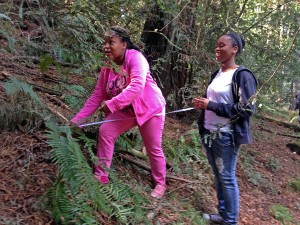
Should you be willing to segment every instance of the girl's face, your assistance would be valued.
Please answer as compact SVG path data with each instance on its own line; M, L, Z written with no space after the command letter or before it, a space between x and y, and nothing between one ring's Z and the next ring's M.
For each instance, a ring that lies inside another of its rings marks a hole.
M117 37L113 31L108 31L105 35L104 39L104 43L103 50L105 54L107 57L108 58L113 61L117 64L120 65L123 63L125 50L126 50L127 44L126 42L122 42L121 38L118 35Z
M237 52L238 48L236 45L234 48L232 41L230 37L226 35L222 35L217 41L217 44L215 49L215 53L216 59L218 62L225 63L231 60L234 60L235 57Z

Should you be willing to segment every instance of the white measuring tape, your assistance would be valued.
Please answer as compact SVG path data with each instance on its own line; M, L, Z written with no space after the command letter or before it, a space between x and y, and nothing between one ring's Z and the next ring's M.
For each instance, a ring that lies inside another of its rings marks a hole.
M131 118L121 119L106 120L90 123L84 124L77 126L81 128L82 127L90 126L95 125L101 124L109 122L113 122L123 120L134 119L137 117L129 117ZM165 113L159 113L154 116L158 116L165 115L175 113L187 111L195 109L194 107L189 107L191 108L181 109Z

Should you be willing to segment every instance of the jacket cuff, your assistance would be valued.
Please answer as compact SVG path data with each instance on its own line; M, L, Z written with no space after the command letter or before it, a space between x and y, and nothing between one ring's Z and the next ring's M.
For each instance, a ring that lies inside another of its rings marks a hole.
M120 110L118 106L114 100L112 99L110 100L105 101L106 106L108 107L111 113L113 113Z
M219 103L213 102L214 101L209 101L209 102L206 109L212 111L217 111L217 110L219 107Z

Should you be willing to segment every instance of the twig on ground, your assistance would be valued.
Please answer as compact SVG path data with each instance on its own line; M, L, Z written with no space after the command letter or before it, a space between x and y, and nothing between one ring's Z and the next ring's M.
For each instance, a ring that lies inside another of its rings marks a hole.
M53 113L54 114L58 116L59 117L68 124L69 124L69 120L65 117L59 112L55 110L51 107L47 105L46 104L47 109Z
M59 99L58 99L51 95L47 93L46 94L47 98L48 98L53 101L55 102L60 106L65 108L70 111L71 110L70 107L63 102Z
M119 156L123 159L124 159L129 162L147 171L151 172L151 170L150 166L144 164L135 160L128 156L123 154L119 154ZM188 183L195 183L195 181L192 181L182 178L170 175L166 175L167 180L168 179L171 179L181 181Z

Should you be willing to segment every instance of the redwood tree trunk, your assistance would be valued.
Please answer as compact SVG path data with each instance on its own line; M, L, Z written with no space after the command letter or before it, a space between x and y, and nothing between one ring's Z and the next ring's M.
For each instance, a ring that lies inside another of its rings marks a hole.
M157 4L154 5L148 18L146 19L142 36L142 40L145 44L145 52L153 69L152 74L162 89L165 96L172 94L174 100L173 104L174 108L182 107L183 99L180 89L190 84L192 80L193 66L188 64L188 58L189 52L187 51L188 47L185 40L193 36L197 33L195 30L195 16L193 12L196 8L199 0L192 0L189 4L180 6L181 10L176 18L164 13ZM158 64L157 59L162 59L160 63ZM159 69L155 66L159 65Z

